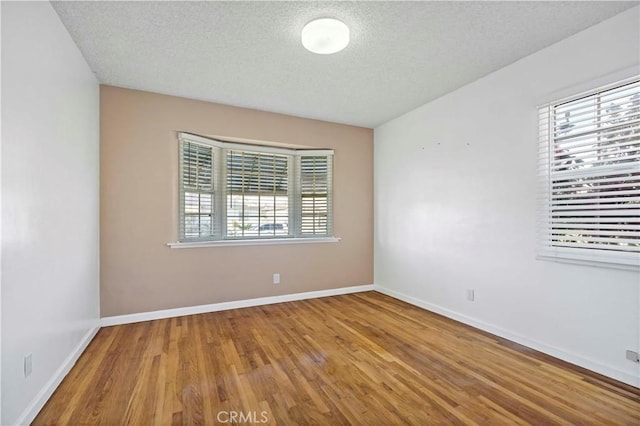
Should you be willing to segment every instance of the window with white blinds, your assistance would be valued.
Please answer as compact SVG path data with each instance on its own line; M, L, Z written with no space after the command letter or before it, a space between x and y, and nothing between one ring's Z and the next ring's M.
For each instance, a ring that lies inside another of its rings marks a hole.
M239 237L278 236L288 235L289 213L289 170L290 156L272 153L265 153L240 150L226 150L226 180L227 236Z
M329 157L325 156L307 155L302 155L300 158L300 172L299 174L301 198L300 215L300 230L302 235L329 235L331 231L330 227L331 207L330 191L332 174L332 164Z
M332 176L333 150L295 150L220 141L180 132L180 242L279 238L332 237Z
M640 80L636 78L569 99L539 107L539 171L540 183L539 254L541 258L560 259L637 269L640 265Z
M212 147L182 140L181 147L181 173L180 222L180 234L187 238L208 238L215 234L214 209L214 194L213 151Z

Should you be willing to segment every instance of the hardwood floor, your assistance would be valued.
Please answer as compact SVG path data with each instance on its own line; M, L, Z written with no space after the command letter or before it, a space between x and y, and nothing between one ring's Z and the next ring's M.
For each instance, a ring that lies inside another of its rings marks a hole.
M259 423L336 425L341 424L384 425L480 424L487 425L520 424L640 424L640 394L639 390L375 292L368 292L102 328L80 359L35 420L34 425L49 424L79 425L88 424L122 425Z

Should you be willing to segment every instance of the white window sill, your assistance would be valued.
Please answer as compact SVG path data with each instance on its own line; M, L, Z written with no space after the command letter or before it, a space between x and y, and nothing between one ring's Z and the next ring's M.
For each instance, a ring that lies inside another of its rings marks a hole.
M176 249L188 248L211 247L234 246L272 245L293 244L324 243L332 243L339 242L342 238L330 237L320 237L316 238L285 238L263 239L246 239L228 240L206 241L182 242L168 243L167 246Z

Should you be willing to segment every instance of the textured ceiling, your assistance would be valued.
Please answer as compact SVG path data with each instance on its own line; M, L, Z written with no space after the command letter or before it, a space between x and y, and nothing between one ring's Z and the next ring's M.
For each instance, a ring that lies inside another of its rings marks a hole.
M530 2L54 2L54 7L101 83L111 85L368 127L374 127L536 51L638 4L634 2ZM345 50L333 55L316 55L305 50L300 43L300 32L305 23L317 17L337 17L351 28L351 43Z

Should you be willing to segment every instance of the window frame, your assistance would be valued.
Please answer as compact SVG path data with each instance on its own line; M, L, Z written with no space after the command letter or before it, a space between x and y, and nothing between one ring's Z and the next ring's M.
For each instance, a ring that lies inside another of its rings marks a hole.
M336 242L341 240L333 236L333 165L334 151L330 149L297 149L276 147L254 143L239 142L210 138L184 132L178 132L178 153L179 157L178 178L178 241L167 245L174 248L204 247L230 245L256 245L324 242ZM288 208L287 226L288 234L282 235L268 235L230 236L227 227L227 216L228 212L227 199L228 194L227 181L227 152L240 151L253 153L283 155L287 157L287 186ZM185 237L185 195L183 153L185 143L204 145L212 149L213 185L212 220L214 224L212 234L199 237ZM300 221L301 211L299 169L302 156L326 156L328 164L327 223L327 234L305 234L301 232Z
M610 175L631 175L629 180L634 187L632 197L640 196L640 190L636 190L634 182L638 180L634 175L640 171L640 157L626 163L615 163L608 168L602 167L593 171L589 168L568 172L554 169L554 160L556 169L559 161L555 153L556 145L562 138L554 135L555 123L554 108L579 100L591 97L595 100L618 88L631 84L640 83L640 75L626 78L538 106L538 194L537 259L635 271L640 270L640 251L610 250L586 247L581 248L554 246L550 237L553 233L560 234L560 229L552 224L552 202L559 202L558 198L554 198L552 185L553 181L584 179L611 180ZM632 121L630 125L633 132L640 129L640 124L636 124ZM630 216L630 223L640 222L640 217ZM631 237L640 236L640 230L631 230ZM594 109L594 114L600 114L603 108L599 106ZM576 232L584 231L588 235L588 230L576 228ZM607 199L594 196L589 198L596 200ZM605 223L593 220L592 225ZM596 121L596 126L600 125L601 121ZM633 139L629 145L635 144Z

